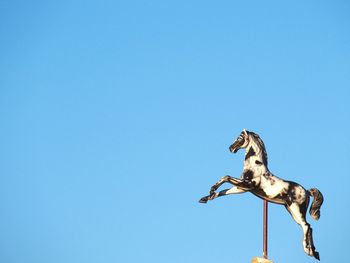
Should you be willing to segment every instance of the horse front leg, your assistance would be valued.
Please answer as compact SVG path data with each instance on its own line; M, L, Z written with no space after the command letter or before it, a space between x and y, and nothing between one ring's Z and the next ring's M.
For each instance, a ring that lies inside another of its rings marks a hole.
M218 197L231 194L236 194L245 192L249 190L250 190L245 184L245 182L241 180L227 175L227 176L222 177L218 182L211 187L209 195L207 196L202 197L199 201L201 203L205 203L210 200L212 200ZM217 193L215 192L223 183L230 183L234 185L232 188L223 190Z

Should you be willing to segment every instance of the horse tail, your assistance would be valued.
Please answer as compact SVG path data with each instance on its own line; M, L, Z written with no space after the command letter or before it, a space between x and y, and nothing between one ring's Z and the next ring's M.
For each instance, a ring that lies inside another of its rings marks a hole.
M310 208L309 212L312 218L316 220L318 220L320 217L320 208L324 200L322 193L316 188L312 188L308 190L309 194L313 197L313 201Z

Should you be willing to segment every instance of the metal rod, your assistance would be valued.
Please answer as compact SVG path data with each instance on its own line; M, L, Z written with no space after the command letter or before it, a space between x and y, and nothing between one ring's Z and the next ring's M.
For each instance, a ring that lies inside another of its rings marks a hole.
M263 215L263 258L267 259L268 257L268 201L264 200Z

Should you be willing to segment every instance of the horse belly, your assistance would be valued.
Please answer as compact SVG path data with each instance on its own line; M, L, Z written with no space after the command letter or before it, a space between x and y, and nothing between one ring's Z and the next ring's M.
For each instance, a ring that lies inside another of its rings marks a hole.
M267 180L264 182L262 182L260 186L262 190L265 194L266 195L265 198L266 199L269 201L280 204L284 204L285 202L281 197L284 192L288 189L288 184L285 182L281 180L275 179L270 179L272 180Z

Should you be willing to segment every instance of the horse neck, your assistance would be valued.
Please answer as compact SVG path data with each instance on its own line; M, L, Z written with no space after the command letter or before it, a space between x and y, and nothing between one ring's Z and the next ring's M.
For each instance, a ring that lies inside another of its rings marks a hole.
M262 168L265 167L267 171L267 169L268 169L265 163L264 149L261 148L256 142L252 140L246 148L245 153L245 158L244 165L245 169L248 169L255 166L258 166Z

